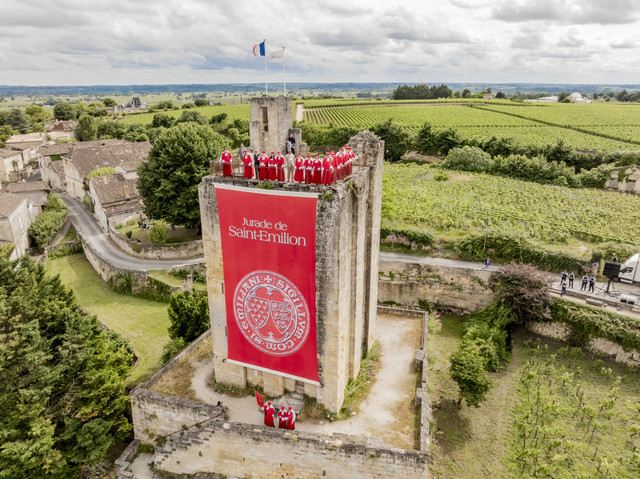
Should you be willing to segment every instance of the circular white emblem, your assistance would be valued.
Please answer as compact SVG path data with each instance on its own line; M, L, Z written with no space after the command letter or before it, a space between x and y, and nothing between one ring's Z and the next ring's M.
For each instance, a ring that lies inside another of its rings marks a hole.
M304 344L308 336L310 327L309 320L309 310L305 299L295 285L287 278L279 274L268 271L253 271L240 280L234 294L234 315L241 332L250 343L259 350L272 356L286 356L294 353Z

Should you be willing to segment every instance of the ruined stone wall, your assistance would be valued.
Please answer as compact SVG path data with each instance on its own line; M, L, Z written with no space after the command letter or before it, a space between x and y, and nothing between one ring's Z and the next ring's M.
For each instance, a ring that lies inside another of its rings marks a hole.
M250 104L251 115L250 130L250 147L261 151L266 151L267 153L280 151L284 153L286 145L286 140L292 127L292 106L291 97L278 96L280 97L260 97L252 98ZM266 107L267 117L267 121L265 124L263 110Z
M322 436L294 431L285 431L259 426L211 421L198 430L189 430L181 437L173 439L157 450L154 456L154 468L177 474L197 474L201 478L214 477L213 473L233 477L252 479L310 478L319 479L325 477L335 479L390 478L428 478L428 454L417 451L375 447L357 438L339 435Z
M463 268L420 263L418 258L415 262L405 262L381 260L379 266L378 299L380 303L396 304L415 307L423 307L427 304L431 307L437 306L443 309L466 314L481 310L493 302L494 294L488 286L491 276L496 272L480 268Z

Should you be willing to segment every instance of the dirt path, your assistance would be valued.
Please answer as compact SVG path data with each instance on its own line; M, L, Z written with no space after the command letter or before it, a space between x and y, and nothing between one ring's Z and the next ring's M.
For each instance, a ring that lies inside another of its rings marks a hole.
M340 433L381 439L385 443L396 447L413 448L415 434L413 416L415 389L415 375L414 370L415 352L420 346L422 318L409 318L385 315L378 315L377 335L381 348L381 364L377 375L377 379L365 401L360 406L360 413L349 419L335 422L323 422L313 423L298 419L296 426L298 430L323 434ZM191 385L198 399L209 404L215 404L220 401L229 408L229 421L242 422L256 425L263 424L263 416L259 411L254 397L234 398L213 391L207 384L213 368L211 360L191 362L195 369Z
M413 415L410 416L410 428L405 427L407 422L399 416L406 416L407 409L413 409L415 390L415 375L413 366L415 361L415 351L419 349L422 318L410 318L379 315L376 334L381 347L381 365L377 375L377 379L365 401L360 406L360 414L343 421L318 423L300 422L296 424L298 430L324 434L340 433L368 437L378 438L385 443L399 447L414 447Z

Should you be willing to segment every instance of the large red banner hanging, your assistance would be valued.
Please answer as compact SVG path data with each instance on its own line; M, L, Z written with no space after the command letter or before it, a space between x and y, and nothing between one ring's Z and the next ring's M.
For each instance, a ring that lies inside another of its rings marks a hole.
M315 235L317 195L276 190L262 190L215 183L221 234L229 361L312 382L318 382L316 319Z

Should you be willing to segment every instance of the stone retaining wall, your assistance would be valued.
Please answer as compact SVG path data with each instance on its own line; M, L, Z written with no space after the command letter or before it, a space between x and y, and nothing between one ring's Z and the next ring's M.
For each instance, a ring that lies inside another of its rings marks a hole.
M203 256L203 245L202 240L190 241L192 242L179 243L172 246L160 246L148 244L142 244L128 238L120 233L112 227L109 227L109 236L116 246L126 253L134 257L145 259L161 259L165 260L198 258Z
M640 352L634 349L626 351L618 344L602 338L590 338L586 346L587 349L595 353L606 355L617 362L636 366L640 366ZM557 322L531 322L527 324L527 329L539 335L563 341L567 341L571 334L571 327L565 323Z
M383 303L398 304L406 307L443 309L466 314L480 310L490 305L495 295L488 286L491 277L496 271L480 268L466 268L417 263L410 263L380 260L379 265L378 302Z

